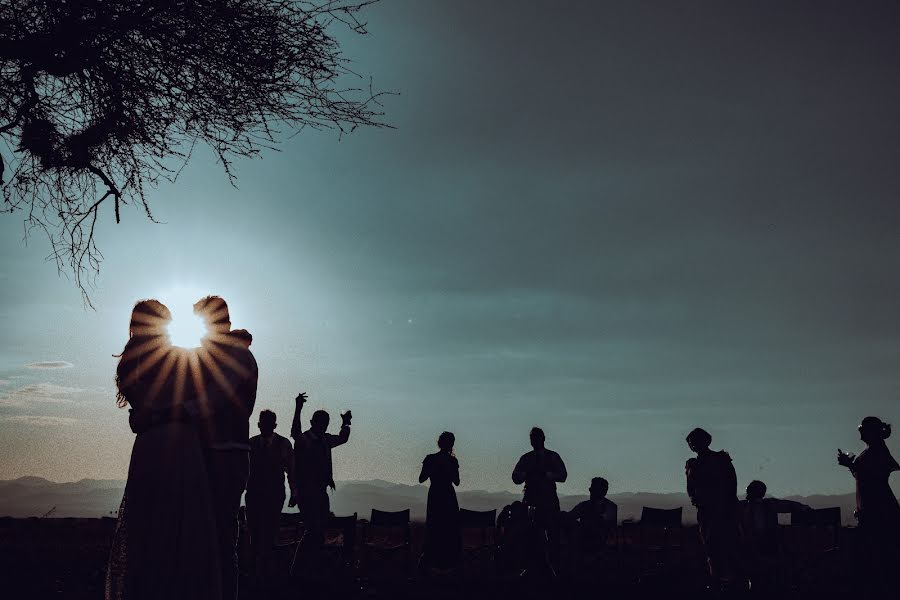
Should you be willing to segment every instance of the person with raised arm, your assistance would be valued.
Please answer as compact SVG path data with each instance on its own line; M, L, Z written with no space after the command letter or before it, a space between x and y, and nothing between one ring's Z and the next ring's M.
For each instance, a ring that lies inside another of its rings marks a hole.
M891 454L885 440L891 436L891 426L873 415L863 419L858 428L860 437L867 447L857 456L838 450L838 463L850 470L856 482L857 517L859 525L860 541L856 558L863 587L871 591L886 591L892 589L896 580L896 568L900 551L900 506L890 486L889 480L892 473L900 470L900 466Z
M329 412L319 409L312 414L309 430L303 431L301 418L302 410L309 396L301 391L295 399L295 410L290 434L295 442L294 451L296 495L289 501L289 506L297 505L306 528L301 544L300 558L306 562L305 567L311 571L315 569L324 540L324 532L330 512L330 502L327 491L329 487L334 491L335 485L333 476L332 449L346 443L350 437L352 413L348 410L341 415L342 424L338 435L327 433L330 420Z

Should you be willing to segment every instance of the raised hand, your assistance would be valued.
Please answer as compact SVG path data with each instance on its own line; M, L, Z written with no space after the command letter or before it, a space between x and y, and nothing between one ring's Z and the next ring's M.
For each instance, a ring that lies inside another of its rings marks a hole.
M848 467L852 466L855 459L855 456L851 454L845 453L842 450L838 449L838 454L837 456L838 464L842 466Z
M308 399L308 394L305 392L300 392L295 399L296 403L299 405L303 405Z
M349 410L341 414L342 424L344 426L350 427L351 423L352 415L352 411Z

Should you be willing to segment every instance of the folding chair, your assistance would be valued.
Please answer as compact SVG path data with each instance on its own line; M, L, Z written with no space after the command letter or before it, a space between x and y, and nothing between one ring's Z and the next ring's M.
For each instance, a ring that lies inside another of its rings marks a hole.
M325 535L326 539L324 549L327 554L337 554L342 568L348 568L353 566L353 561L356 544L357 513L347 516L340 516L330 515L326 527Z
M363 529L363 545L367 565L371 565L373 557L377 555L395 556L400 554L404 573L408 571L411 555L411 539L410 510L390 512L372 509L370 521ZM401 535L399 541L394 535L399 531Z
M840 506L791 513L791 523L786 533L785 549L792 555L793 568L799 584L807 587L816 586L827 589L829 580L844 570L842 549L840 543L842 521Z
M632 535L627 537L636 537L641 560L640 573L639 577L644 579L665 573L671 564L678 561L670 560L673 556L677 556L684 550L684 542L682 520L682 508L666 509L647 507L642 507L641 519L637 524L631 524ZM645 568L646 562L650 562L650 569Z
M478 557L486 553L491 564L494 562L496 545L496 509L487 511L476 511L460 508L459 513L459 519L463 540L463 552L464 564L469 561L465 560L470 557L477 561ZM477 543L473 545L467 543L466 531L477 531L479 539Z

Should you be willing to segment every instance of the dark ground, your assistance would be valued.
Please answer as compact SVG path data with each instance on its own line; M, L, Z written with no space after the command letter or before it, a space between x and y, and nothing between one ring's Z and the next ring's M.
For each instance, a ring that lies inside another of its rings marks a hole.
M509 597L522 598L616 597L643 598L717 597L707 589L704 562L695 527L669 537L670 544L678 542L681 548L665 550L658 547L664 540L650 535L639 542L633 529L627 528L616 545L611 544L601 558L579 567L565 545L560 576L552 582L497 572L490 548L467 553L464 568L454 573L432 573L428 578L417 575L415 565L421 543L422 527L413 523L412 550L385 557L370 556L358 543L350 565L342 567L337 551L333 556L333 571L293 578L285 575L270 582L269 589L262 591L251 577L242 578L241 597L278 599L322 597L371 599L390 598L428 599L461 598L468 600ZM0 576L4 598L61 598L74 600L103 598L103 585L110 541L115 527L114 519L4 519L0 519ZM854 529L844 529L839 532L798 530L783 529L783 551L753 592L733 593L729 596L804 598L857 598L848 549L852 545ZM298 529L285 523L279 557L281 570L286 573L294 547L290 543ZM475 531L465 545L478 546L486 539Z

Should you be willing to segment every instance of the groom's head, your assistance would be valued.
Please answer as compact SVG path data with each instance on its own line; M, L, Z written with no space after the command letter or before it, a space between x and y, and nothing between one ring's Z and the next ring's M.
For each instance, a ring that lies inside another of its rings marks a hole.
M327 430L330 420L329 414L324 410L318 410L313 413L311 420L311 429L318 434L324 434Z
M201 299L193 305L193 312L203 319L210 331L216 333L227 333L231 327L230 317L228 307L224 299L218 296L211 295Z

